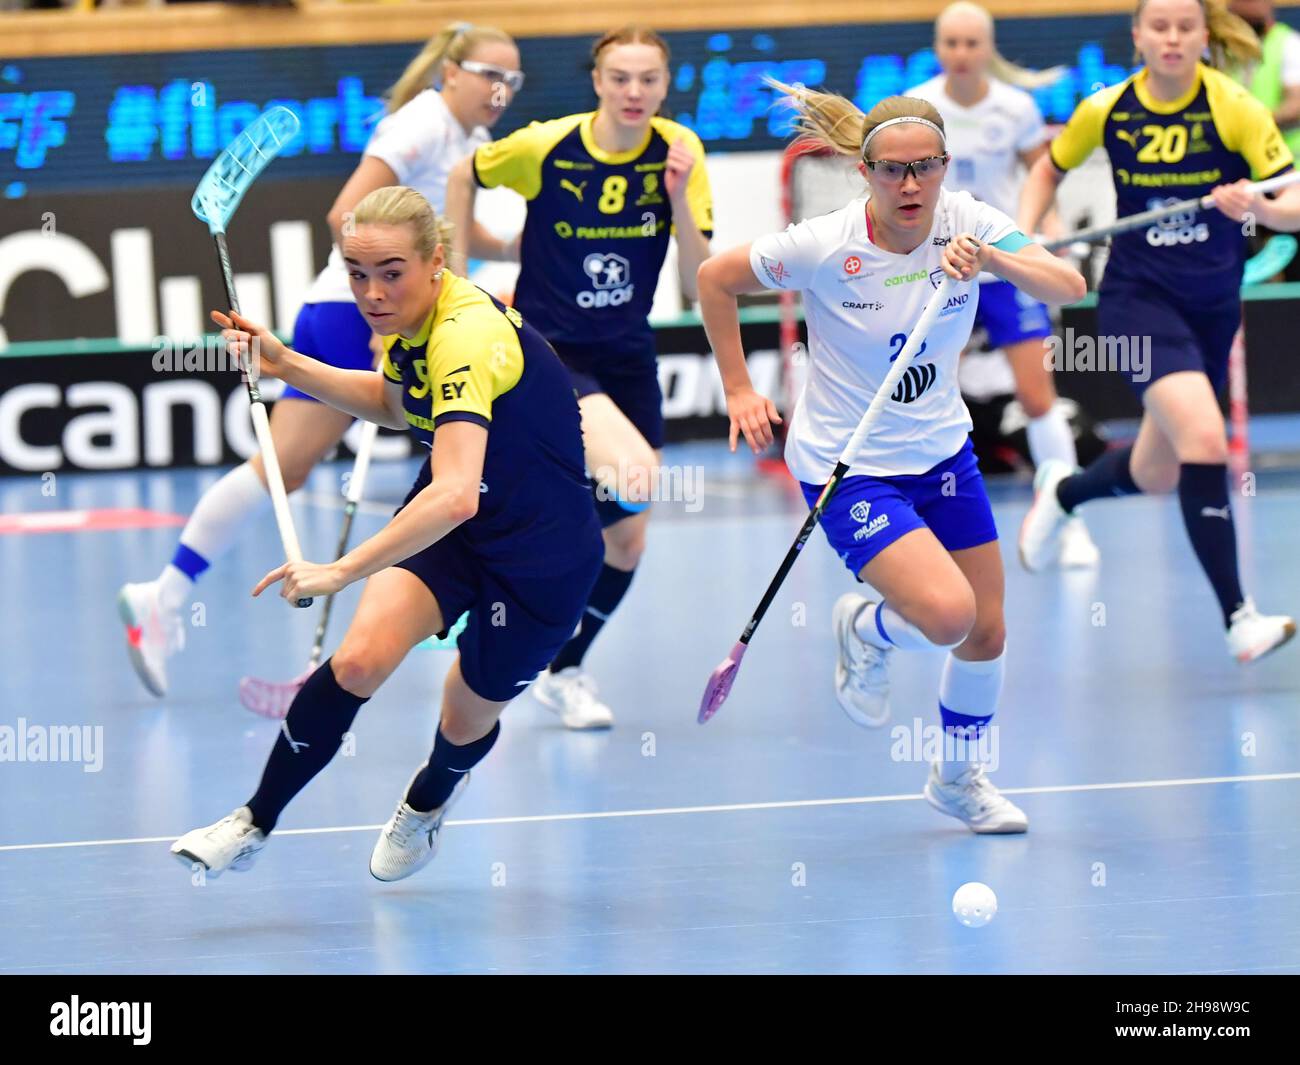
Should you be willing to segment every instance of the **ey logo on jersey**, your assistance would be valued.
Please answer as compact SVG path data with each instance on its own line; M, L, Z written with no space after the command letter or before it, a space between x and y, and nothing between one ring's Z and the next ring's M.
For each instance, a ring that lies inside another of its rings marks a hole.
M862 526L854 532L854 539L859 541L869 538L888 526L889 519L887 514L879 514L874 518L870 518L870 501L860 500L852 505L850 509L850 516Z
M1207 241L1210 236L1208 223L1195 223L1195 211L1187 211L1175 214L1161 220L1147 229L1145 236L1148 244L1155 247L1182 245ZM1181 202L1176 198L1165 199L1157 197L1148 200L1148 209L1155 209Z
M576 303L584 309L618 306L632 299L634 286L630 281L630 264L626 258L612 253L593 253L584 258L583 270L591 279L595 289L577 293Z

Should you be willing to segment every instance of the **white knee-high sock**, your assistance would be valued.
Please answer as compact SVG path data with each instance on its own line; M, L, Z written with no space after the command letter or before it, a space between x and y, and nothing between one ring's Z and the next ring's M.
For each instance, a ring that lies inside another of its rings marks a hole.
M896 648L902 650L930 650L941 649L945 646L930 641L921 630L904 619L900 614L882 602L861 610L855 621L855 632L864 642L882 649Z
M1072 468L1077 465L1077 454L1073 434L1065 413L1060 404L1056 403L1048 412L1027 422L1027 433L1030 455L1035 468L1050 459L1056 459L1066 463Z
M980 742L989 721L995 713L1005 674L1005 649L997 658L983 661L967 661L956 658L951 652L947 655L941 679L939 693L940 711L945 733L944 758L940 766L940 777L946 782L952 782L974 762L979 760L980 751L989 749L987 741ZM965 738L966 743L952 741Z
M195 582L208 566L225 552L251 517L270 503L270 496L250 463L245 463L224 476L202 495L182 533L173 560L165 566L158 579L161 604L167 610L179 610L188 603Z

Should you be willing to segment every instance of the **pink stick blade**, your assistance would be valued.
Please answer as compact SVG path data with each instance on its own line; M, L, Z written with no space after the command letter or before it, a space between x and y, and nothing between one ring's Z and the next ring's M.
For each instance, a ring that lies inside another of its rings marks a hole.
M704 724L718 711L729 695L747 647L744 643L738 642L733 648L727 658L714 670L706 687L700 706L697 719L698 723Z
M308 669L291 681L275 682L253 677L243 677L239 684L239 695L242 705L251 712L273 720L280 720L285 718L296 695L313 671Z

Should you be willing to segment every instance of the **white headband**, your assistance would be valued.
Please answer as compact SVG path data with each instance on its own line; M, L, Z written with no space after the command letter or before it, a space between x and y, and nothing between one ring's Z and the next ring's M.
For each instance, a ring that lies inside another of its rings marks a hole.
M902 123L918 123L933 129L940 137L942 146L946 151L946 138L943 131L939 126L927 119L917 116L902 116L890 119L874 127L870 133L866 136L862 145L861 154L865 157L871 140L882 130L890 126Z

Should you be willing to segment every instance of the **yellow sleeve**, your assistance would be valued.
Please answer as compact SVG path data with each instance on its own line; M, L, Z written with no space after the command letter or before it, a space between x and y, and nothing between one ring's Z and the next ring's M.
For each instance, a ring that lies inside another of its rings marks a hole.
M651 120L661 135L670 145L682 139L696 160L688 178L686 191L688 207L698 227L705 236L711 236L713 231L713 205L705 159L705 149L699 137L693 130L670 120L657 117Z
M537 195L541 187L543 162L556 144L582 120L583 115L572 115L564 118L543 122L534 122L502 139L479 147L473 156L475 177L480 185L486 188L505 186L530 200Z
M1250 167L1252 180L1261 180L1272 176L1289 167L1294 161L1292 151L1285 141L1269 109L1243 88L1215 70L1207 74L1207 91L1211 112L1225 147L1241 155Z
M398 384L402 383L403 377L401 372L391 360L391 350L399 338L395 336L386 336L382 338L384 353L381 365L382 372L386 380Z
M516 385L523 373L523 355L517 332L495 308L465 310L455 316L455 320L439 323L428 349L427 366L434 425L450 420L469 420L486 427L490 423L493 401Z
M1067 171L1081 165L1095 149L1103 144L1105 122L1116 101L1128 85L1127 81L1115 86L1111 86L1091 95L1080 102L1063 131L1052 140L1049 149L1050 160L1060 171Z

